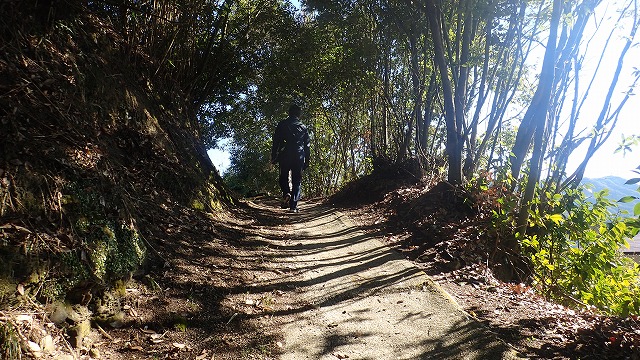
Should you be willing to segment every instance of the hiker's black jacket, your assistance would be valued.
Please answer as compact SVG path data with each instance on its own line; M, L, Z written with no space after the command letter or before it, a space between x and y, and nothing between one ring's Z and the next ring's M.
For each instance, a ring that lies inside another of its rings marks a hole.
M308 165L310 156L310 142L307 127L296 118L292 117L288 118L279 122L274 133L271 155L271 159L272 163L287 161L287 162L304 164L305 169Z

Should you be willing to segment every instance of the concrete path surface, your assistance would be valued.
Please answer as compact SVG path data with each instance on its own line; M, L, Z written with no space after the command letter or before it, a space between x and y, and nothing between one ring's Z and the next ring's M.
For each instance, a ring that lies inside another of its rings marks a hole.
M280 253L279 266L291 270L292 276L273 281L272 286L295 289L298 300L308 305L288 316L284 327L283 360L319 359L323 360L350 359L513 359L519 358L512 349L498 339L484 326L462 311L452 298L412 263L395 251L388 248L378 239L361 231L345 214L323 205L302 204L300 213L288 215L283 226L284 240L270 240Z

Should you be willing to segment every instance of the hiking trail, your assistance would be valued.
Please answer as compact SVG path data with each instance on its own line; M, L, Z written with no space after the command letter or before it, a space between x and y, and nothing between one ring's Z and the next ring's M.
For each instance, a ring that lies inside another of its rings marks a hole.
M511 359L518 358L514 350L499 340L488 329L462 310L453 299L416 266L394 250L390 249L372 234L365 233L347 215L328 206L315 203L303 203L299 214L285 214L273 203L250 203L253 208L267 216L281 217L283 223L267 231L280 236L266 236L262 239L269 245L265 253L271 268L282 276L256 282L255 287L293 294L287 308L273 313L282 327L284 339L278 344L282 349L283 360L306 359Z

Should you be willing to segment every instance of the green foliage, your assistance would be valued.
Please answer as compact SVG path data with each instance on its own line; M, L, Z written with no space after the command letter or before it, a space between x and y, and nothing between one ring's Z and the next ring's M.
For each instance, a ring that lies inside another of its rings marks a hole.
M229 187L239 193L245 196L252 196L263 193L270 193L274 194L279 192L277 182L278 174L277 166L270 165L270 132L257 128L247 128L244 133L253 132L252 136L239 137L232 150L231 155L231 165L225 174L224 178Z
M628 137L622 136L621 143L617 146L619 147L615 150L615 154L616 153L622 152L624 156L628 153L632 152L633 148L640 146L640 135L633 135Z
M186 331L188 326L187 318L184 315L180 314L173 314L171 321L175 330L182 332Z
M467 185L469 191L473 193L476 200L476 205L482 213L490 213L491 228L494 232L492 236L500 238L508 237L512 232L514 225L512 213L518 202L518 198L513 194L511 190L513 179L508 172L498 176L500 180L495 180L485 172L484 176L480 176L473 179Z
M524 252L529 256L534 267L535 279L538 285L548 296L560 299L574 298L609 313L621 315L636 314L640 313L640 269L636 263L621 254L620 249L627 244L627 240L635 235L639 228L633 224L633 219L621 217L617 211L616 203L607 198L607 191L596 193L593 200L587 199L581 188L561 194L546 194L530 210L527 234L519 236Z
M631 259L623 255L621 249L628 246L627 241L640 232L640 196L625 196L617 200L608 199L608 190L598 192L589 197L585 187L559 193L545 192L538 188L532 205L529 209L527 231L516 230L516 218L520 200L512 189L519 188L507 170L493 178L488 173L471 181L468 187L481 214L490 214L489 220L492 226L487 227L485 235L495 240L496 251L516 252L520 251L527 257L535 286L546 296L573 305L578 302L593 306L607 313L624 316L640 313L640 267ZM618 208L618 203L636 202L633 215ZM515 233L516 247L508 243ZM521 178L518 183L527 182Z

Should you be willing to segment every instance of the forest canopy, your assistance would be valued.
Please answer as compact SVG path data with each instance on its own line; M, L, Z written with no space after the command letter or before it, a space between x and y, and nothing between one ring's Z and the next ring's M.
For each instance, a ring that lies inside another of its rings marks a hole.
M418 163L419 171L408 171L406 175L441 180L479 195L492 208L497 250L488 262L514 268L513 279L523 279L532 274L549 295L574 298L600 306L610 302L618 313L638 312L640 304L632 295L637 289L637 266L616 258L617 250L638 232L639 205L632 214L619 213L603 193L587 201L581 184L590 159L610 138L640 78L628 55L635 45L640 16L637 0L607 2L594 0L416 1L305 1L297 5L284 1L234 2L228 17L247 26L242 60L248 60L242 90L229 97L211 99L201 108L200 119L212 139L231 138L231 165L224 177L229 185L247 195L276 191L275 170L269 163L269 145L275 124L284 117L287 106L293 102L303 105L303 118L312 132L311 166L305 173L303 192L308 196L328 196L355 179L376 172L389 172L395 166L413 167L409 163ZM632 151L638 135L628 134L620 146L621 151ZM595 224L607 224L605 228L594 229ZM579 166L569 169L570 159ZM250 34L260 36L253 44ZM595 33L607 40L597 42Z
M540 1L302 1L298 8L288 1L261 1L257 2L229 2L229 19L245 26L243 43L234 43L242 55L235 78L239 87L205 100L198 113L211 147L220 139L231 138L231 166L227 174L228 182L247 194L275 190L275 174L268 161L271 132L291 101L300 103L313 134L313 164L305 176L305 193L311 196L331 194L350 181L379 167L416 158L426 173L460 185L480 176L512 176L522 184L522 195L531 199L534 185L543 180L545 190L575 189L580 183L590 159L608 138L640 75L625 56L636 41L637 11L635 2L572 1L568 2ZM601 55L615 50L618 64L603 64ZM607 42L593 43L594 31L607 34ZM580 165L575 169L566 169L570 155ZM609 89L606 96L594 94L593 87ZM606 17L624 26L604 27ZM610 44L617 39L624 39L622 48ZM573 151L581 147L580 156Z

